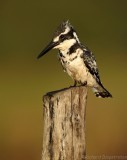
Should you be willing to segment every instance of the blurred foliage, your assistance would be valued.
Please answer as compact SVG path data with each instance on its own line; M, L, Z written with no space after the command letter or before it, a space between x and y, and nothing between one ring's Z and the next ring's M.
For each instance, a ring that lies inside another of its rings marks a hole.
M87 109L87 124L86 128L87 152L88 155L123 155L127 154L127 142L126 138L127 132L127 105L126 90L127 74L126 70L127 66L127 8L127 0L83 0L75 1L69 0L60 1L56 0L52 1L43 1L23 0L16 1L2 0L0 3L0 30L1 34L0 43L1 44L0 51L0 82L1 86L0 99L0 160L40 160L41 155L42 143L42 97L46 92L66 87L73 83L70 77L63 72L61 66L56 57L56 51L51 51L41 59L37 61L36 58L40 52L51 39L54 31L59 24L68 18L77 31L82 43L86 44L95 54L98 64L102 81L105 86L112 94L114 98L112 99L97 99L89 89Z

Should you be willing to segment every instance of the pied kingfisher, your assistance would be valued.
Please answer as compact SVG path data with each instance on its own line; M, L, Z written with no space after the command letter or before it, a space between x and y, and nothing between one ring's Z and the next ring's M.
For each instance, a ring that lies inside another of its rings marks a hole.
M99 73L97 65L96 60L93 54L88 48L81 44L75 30L74 29L67 20L66 22L62 22L55 32L51 42L48 45L38 56L37 58L39 58L47 53L49 50L54 49L58 49L59 51L59 59L63 67L64 71L66 71L70 77L74 80L74 86L78 85L77 84L90 86L97 97L101 97L103 98L108 97L112 97L112 95L105 89L100 80Z

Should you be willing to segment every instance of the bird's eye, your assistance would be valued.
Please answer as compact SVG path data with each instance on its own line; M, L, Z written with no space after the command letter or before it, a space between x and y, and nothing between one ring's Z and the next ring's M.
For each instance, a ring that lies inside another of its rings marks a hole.
M62 40L64 40L65 36L63 35L61 35L60 38Z

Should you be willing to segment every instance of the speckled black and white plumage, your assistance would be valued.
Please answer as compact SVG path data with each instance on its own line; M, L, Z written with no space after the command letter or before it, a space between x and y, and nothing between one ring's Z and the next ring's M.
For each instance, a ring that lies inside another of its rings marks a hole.
M99 97L105 98L106 97L112 97L112 96L103 86L100 80L99 73L95 57L91 51L88 48L81 44L75 30L74 29L70 24L68 21L66 22L64 22L59 26L54 34L52 41L41 53L38 57L40 58L43 55L48 51L53 48L59 50L59 59L63 67L64 71L66 71L71 78L75 81L74 85L80 84L78 85L86 85L92 87L93 90L96 96Z

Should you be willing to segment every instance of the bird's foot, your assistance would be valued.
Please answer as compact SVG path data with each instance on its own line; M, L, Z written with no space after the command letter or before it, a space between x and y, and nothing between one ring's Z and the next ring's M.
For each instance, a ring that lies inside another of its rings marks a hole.
M87 86L87 81L86 81L81 85L83 86Z
M87 86L87 82L86 80L83 84L81 81L79 87L82 86Z
M74 85L72 85L68 88L75 87L77 86L77 83L78 82L74 81Z
M74 80L74 85L72 85L68 88L79 86L77 87L83 86L87 86L87 82L86 80L83 84L80 80L79 82L75 81ZM78 85L77 86L77 84L78 84Z

